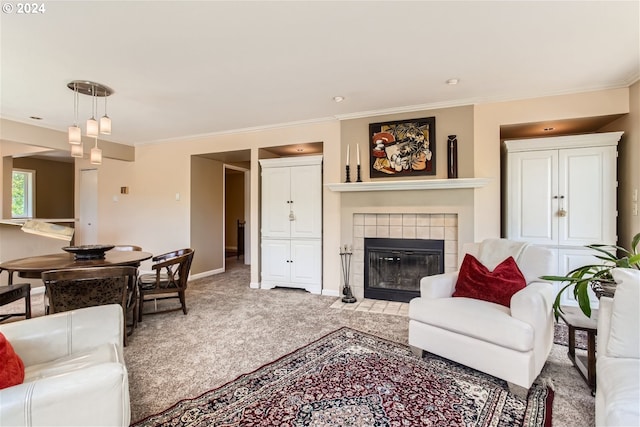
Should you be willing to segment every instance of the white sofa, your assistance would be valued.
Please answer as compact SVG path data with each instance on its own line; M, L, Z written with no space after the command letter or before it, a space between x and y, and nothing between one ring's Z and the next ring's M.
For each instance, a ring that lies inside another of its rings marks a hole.
M600 301L597 330L596 394L596 426L640 426L640 270L624 269L614 269L612 274L617 284L614 298L601 297Z
M105 305L66 312L0 325L0 329L26 366L24 383L0 390L0 426L128 426L130 422L130 408L128 376L123 356L123 314L120 305Z
M539 280L539 276L552 274L553 260L551 250L524 244L513 256L527 283L526 287L513 295L509 307L482 300L463 297L453 297L459 271L422 278L421 283L421 297L411 300L409 310L409 345L446 358L502 379L514 385L528 389L539 374L553 345L553 288L550 283ZM464 244L462 258L467 252L481 260L481 250L484 243ZM511 241L504 241L507 248ZM492 271L493 267L483 263ZM512 389L517 392L522 392L516 388Z

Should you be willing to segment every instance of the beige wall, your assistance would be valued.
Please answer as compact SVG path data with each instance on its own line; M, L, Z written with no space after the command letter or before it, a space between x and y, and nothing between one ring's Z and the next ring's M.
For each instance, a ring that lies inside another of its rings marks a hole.
M368 117L341 121L341 141L340 160L342 165L346 164L346 152L347 144L350 145L351 154L352 181L355 181L356 145L360 145L362 169L362 181L370 181L369 168L370 151L369 132L369 124L381 122L422 118L435 117L435 141L436 175L421 176L402 178L376 178L375 181L382 181L404 179L420 179L447 178L447 157L446 144L448 135L457 135L458 143L458 169L460 178L473 177L474 160L473 143L473 106L465 106L451 108L437 109L407 113ZM345 172L343 165L342 175L343 182Z
M191 203L190 210L190 243L188 247L193 248L195 252L191 269L194 273L201 272L223 272L224 262L224 170L222 162L195 156L191 156L190 199Z
M38 218L74 218L74 164L66 162L53 161L28 157L22 157L13 159L13 168L27 169L36 171L35 178L35 187L36 199L34 216Z
M618 160L618 245L629 248L632 237L640 231L640 216L632 214L632 197L633 191L640 191L640 81L631 86L629 94L629 114L605 127L602 132L622 130L625 132L618 147ZM636 202L640 206L640 201Z
M355 165L355 144L359 142L362 154L368 153L368 123L409 118L436 116L436 178L446 178L444 143L448 134L458 134L460 177L487 177L493 179L487 187L474 190L457 190L444 196L437 190L415 194L425 198L426 210L437 198L463 213L472 209L473 224L460 231L462 239L476 240L500 236L500 125L627 113L631 103L632 117L626 126L624 156L630 156L623 166L623 179L638 182L637 168L630 167L638 159L638 87L636 83L629 96L629 89L618 89L553 97L443 109L339 121L335 120L302 125L181 140L171 142L138 146L135 151L135 163L106 159L99 168L99 241L117 244L136 244L155 254L192 245L193 236L201 230L193 224L192 197L200 190L199 183L192 180L192 155L251 149L250 212L248 222L251 245L251 284L256 286L260 282L259 247L259 148L280 145L322 141L324 145L323 183L335 183L344 181L344 154L347 142L351 144L352 165ZM338 292L341 285L340 260L336 249L350 237L351 231L343 229L341 194L324 188L323 195L323 287L330 292ZM349 202L376 203L377 198L370 195L359 195ZM621 219L626 230L637 226L637 220ZM84 159L76 162L76 170L93 167ZM205 273L210 266L194 265L193 273ZM129 195L119 195L120 186L129 186ZM395 202L402 204L412 195L407 193ZM3 251L0 258L11 259L13 254ZM368 179L368 169L364 168L363 179Z
M318 123L251 132L205 137L158 144L143 145L136 148L136 161L132 163L111 160L105 161L99 168L99 240L117 244L126 242L142 246L144 250L157 254L181 247L192 247L195 236L205 231L215 221L192 221L193 208L192 197L200 198L215 181L209 182L205 179L192 180L192 165L207 161L201 158L192 163L191 158L201 154L251 149L251 177L250 190L251 206L248 232L251 237L251 284L259 284L259 175L258 152L260 147L265 147L322 141L325 149L323 179L325 183L338 182L340 173L339 160L339 121L327 121ZM333 249L340 245L339 223L339 196L325 188L323 202L324 238L324 260L323 273L326 283L332 283L336 290L339 282L339 258ZM198 250L194 258L192 274L201 274L217 270L218 263L204 265L196 260L202 256ZM113 197L119 190L120 186L128 186L131 192L114 203ZM148 269L151 264L147 261L142 267ZM222 171L217 182L222 185ZM180 201L175 200L176 193L180 193ZM90 167L77 163L77 168ZM219 235L220 249L224 245ZM217 223L221 230L221 217ZM208 184L200 186L203 181Z

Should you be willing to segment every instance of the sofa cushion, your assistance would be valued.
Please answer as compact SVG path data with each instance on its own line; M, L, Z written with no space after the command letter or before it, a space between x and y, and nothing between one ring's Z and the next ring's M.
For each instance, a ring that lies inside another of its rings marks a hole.
M0 389L11 387L23 383L25 376L25 368L22 360L15 352L11 344L1 332L0 335L0 366L3 366L0 370Z
M640 378L640 362L636 359L626 359L606 357L598 357L597 365L598 379L598 395L604 397L604 414L599 414L599 418L607 421L603 425L614 426L637 426L640 419L640 388L638 384L638 378Z
M460 268L453 297L465 297L483 300L500 304L506 307L510 307L510 301L512 296L520 290L525 288L526 282L524 277L517 265L513 257L509 256L491 271L470 254L466 254Z
M111 362L125 364L121 359L116 345L111 343L107 343L89 350L78 352L47 362L25 367L25 381L27 382L82 369L89 367Z
M610 334L607 347L607 355L611 357L627 357L636 359L640 358L640 335L638 332L638 326L640 323L640 312L638 309L638 301L640 301L640 270L632 269L614 268L612 272L613 277L617 284L613 302Z
M459 298L440 298L436 299L418 298L411 300L409 308L409 318L414 320L450 331L454 333L465 335L503 347L523 352L532 350L534 343L534 331L531 325L512 317L509 309L501 305L481 300L461 297Z

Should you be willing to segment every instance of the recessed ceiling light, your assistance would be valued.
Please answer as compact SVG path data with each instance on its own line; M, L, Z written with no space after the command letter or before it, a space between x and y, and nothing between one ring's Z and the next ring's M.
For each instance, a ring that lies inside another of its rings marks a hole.
M336 103L340 103L340 102L344 101L345 98L342 96L334 96L333 99Z
M446 81L446 84L451 85L457 85L459 83L459 79L455 78L451 78Z
M30 116L30 119L37 120L42 120L42 117L34 116Z

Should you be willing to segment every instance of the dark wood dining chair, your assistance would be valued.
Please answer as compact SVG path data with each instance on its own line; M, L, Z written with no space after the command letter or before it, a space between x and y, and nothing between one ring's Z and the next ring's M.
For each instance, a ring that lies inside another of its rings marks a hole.
M187 314L185 295L187 287L189 273L194 253L194 249L186 248L152 257L154 274L141 274L138 280L139 301L138 305L139 315L139 321L142 321L142 315L160 313L182 309L183 313ZM143 309L145 301L152 300L157 300L176 299L180 299L180 306L144 313Z
M46 271L42 273L42 279L45 285L45 289L49 304L49 314L94 306L113 304L122 305L124 317L127 313L127 300L129 287L134 286L137 275L137 268L129 266L114 266L112 267L98 267L71 269L66 269ZM125 321L124 328L125 346L127 339L127 326Z
M138 319L138 288L137 283L138 279L137 275L135 279L131 284L128 290L126 321L131 323L126 326L130 327L129 335L137 327ZM142 247L135 245L117 245L111 250L118 251L142 251Z
M0 306L6 305L24 298L25 300L25 311L22 313L12 313L0 314L0 322L16 316L23 316L27 319L31 318L31 304L30 295L31 287L29 283L17 283L19 284L4 285L0 285Z

